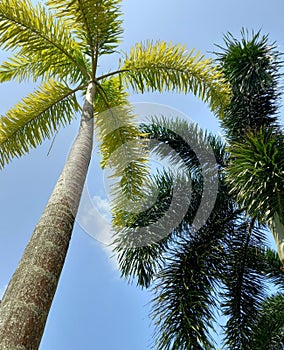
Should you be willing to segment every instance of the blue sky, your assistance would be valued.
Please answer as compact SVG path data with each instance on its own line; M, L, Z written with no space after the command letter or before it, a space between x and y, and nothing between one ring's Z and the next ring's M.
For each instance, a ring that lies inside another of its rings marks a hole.
M150 293L142 291L120 279L116 267L115 260L111 259L108 249L85 232L80 226L76 224L69 252L54 301L40 348L41 350L62 349L144 350L151 346L152 328L148 317ZM139 1L127 0L123 2L124 22L124 40L120 48L126 51L137 42L148 39L168 41L185 44L189 49L194 48L209 56L215 50L214 43L221 44L223 34L229 31L237 36L242 27L257 30L262 29L262 34L270 34L271 41L277 41L280 51L284 51L284 24L283 20L284 6L283 0L273 0L261 3L255 0L226 1L222 0L213 1L167 0L149 0ZM12 275L24 249L58 177L78 128L78 122L74 121L70 126L60 132L56 139L49 155L47 155L52 141L47 141L40 147L21 159L15 160L0 172L1 208L0 233L0 291L4 289ZM177 109L204 127L217 132L218 124L206 106L191 96L183 96L171 94L148 94L143 96L131 95L131 101L162 104ZM105 174L99 170L95 156L87 180L91 195L101 214L101 218L107 217L108 199L105 183ZM33 89L32 85L24 84L7 83L0 85L0 113L3 114L21 98ZM99 234L108 231L107 219L93 225L93 230ZM101 70L106 72L114 63L113 58L102 62ZM0 61L6 56L0 51Z

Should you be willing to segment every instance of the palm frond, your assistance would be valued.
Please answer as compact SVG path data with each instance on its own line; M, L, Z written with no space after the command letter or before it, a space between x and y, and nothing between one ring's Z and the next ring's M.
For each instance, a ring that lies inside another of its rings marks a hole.
M263 249L259 249L259 254L263 254L263 271L265 275L269 282L273 284L277 289L283 290L284 288L284 275L282 270L281 269L282 265L278 255L277 252L270 248L264 246Z
M279 105L278 99L280 95L279 82L280 76L279 71L282 65L280 58L280 54L276 49L276 43L269 44L268 36L261 36L260 32L250 34L242 29L240 40L236 39L229 33L224 37L225 47L218 46L223 50L217 54L217 61L222 69L226 78L230 83L232 87L232 97L231 102L226 111L224 120L222 122L228 137L233 138L239 137L243 138L246 132L251 129L257 129L264 126L272 125L276 123L276 115Z
M145 136L139 129L135 122L135 117L127 99L127 94L122 88L118 77L107 80L98 85L97 94L94 102L95 110L95 123L102 156L101 164L103 168L108 166L112 171L112 177L118 179L112 188L112 193L115 198L113 212L115 213L114 220L114 225L123 225L124 212L127 211L129 201L134 201L141 198L141 188L148 171L147 161L148 157L147 142Z
M251 132L247 134L246 139L238 142L234 142L228 149L231 154L232 160L227 169L227 180L240 205L246 206L250 215L256 217L260 220L268 220L272 219L276 212L282 215L284 206L283 197L284 146L284 137L279 130L261 128L258 132Z
M265 286L262 274L262 268L263 264L262 255L258 254L265 242L265 237L263 232L257 228L253 228L253 220L250 224L242 220L238 227L235 227L233 234L227 237L228 242L226 270L221 278L226 290L222 293L224 300L222 304L223 310L223 314L229 318L224 328L225 332L225 344L232 350L246 350L251 333L251 329L255 324L255 316L265 295Z
M127 227L121 228L117 228L114 244L114 249L117 253L122 276L131 281L137 277L137 285L148 288L163 264L164 255L173 239L172 233L179 224L182 219L177 213L182 213L186 214L185 209L189 208L189 198L180 195L187 192L186 183L189 186L186 179L169 173L164 170L157 173L159 174L147 178L143 185L143 197L133 211L124 211L124 221ZM171 204L174 199L174 209L171 208ZM175 182L173 191L173 181Z
M256 318L258 320L252 330L251 338L249 346L247 349L256 350L283 350L284 346L284 294L277 294L273 295L266 299L261 303L259 312Z
M64 85L53 80L50 80L28 96L6 113L6 115L1 117L0 122L0 166L2 167L10 161L14 157L19 157L29 152L30 148L34 148L38 145L42 143L45 138L50 138L54 132L56 132L59 126L68 124L75 115L79 108L75 94L77 89L74 90Z
M120 18L121 14L119 5L122 0L48 0L47 4L50 8L55 10L56 16L64 19L80 39L87 54L92 55L100 55L106 53L112 53L117 46L122 33L121 22Z
M78 70L83 75L88 76L88 74L80 47L72 37L70 30L62 20L55 19L53 15L47 11L39 2L35 8L29 0L3 0L0 4L0 46L7 50L16 50L20 52L20 58L30 58L32 63L38 61L38 66L42 72L49 71L54 72L64 78L69 75L72 79L72 75L78 76ZM14 57L9 66L13 63L18 65L19 59L16 62Z
M69 81L74 84L79 82L87 82L86 76L82 76L81 70L74 66L71 71L67 72L63 66L63 73L59 64L53 65L49 61L39 60L36 56L32 58L20 53L22 52L17 52L14 56L10 57L7 61L1 63L0 68L0 82L6 82L12 80L16 80L20 82L28 80L35 82L39 79L41 80L56 79L66 80L68 72L69 74Z
M125 58L121 65L121 76L126 85L132 87L135 92L156 91L175 91L185 93L191 92L209 104L211 110L220 115L229 102L230 94L229 86L225 82L222 74L216 67L210 59L204 59L202 55L193 51L188 53L185 47L178 45L169 45L164 42L148 42L144 44L137 44Z
M213 343L210 333L213 329L214 314L213 310L216 305L216 299L215 295L218 277L221 273L220 268L220 262L224 259L220 244L220 240L222 233L219 228L208 225L202 229L190 239L182 239L169 251L166 265L158 275L154 288L155 296L152 301L153 305L152 314L156 327L155 341L156 348L160 350L165 349L212 349Z
M208 217L213 207L215 199L210 181L204 182L200 162L209 165L215 169L215 177L218 173L216 166L216 159L218 159L219 167L223 166L224 159L227 157L224 145L220 139L199 129L195 124L189 124L185 121L179 119L171 120L164 118L151 118L149 124L145 123L139 126L141 130L150 140L149 145L149 151L155 158L159 156L168 160L169 166L172 170L165 168L156 175L147 178L143 186L143 196L146 206L140 205L134 213L124 212L126 227L117 229L114 248L118 254L121 274L130 281L137 278L137 283L143 287L148 287L163 264L164 254L179 236L188 235L197 213L201 217ZM233 213L234 209L228 202L228 198L224 193L228 192L224 184L219 189L218 199L215 204L222 203L214 212L216 220L223 226L223 210L227 215L229 210ZM211 194L209 199L211 207L204 198L204 190ZM222 208L228 203L228 208ZM218 188L214 188L217 193Z

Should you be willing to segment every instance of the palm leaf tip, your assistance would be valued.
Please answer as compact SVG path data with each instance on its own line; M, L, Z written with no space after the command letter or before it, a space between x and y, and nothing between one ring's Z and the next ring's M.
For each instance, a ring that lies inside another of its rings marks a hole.
M48 0L47 5L56 12L55 13L59 18L63 18L66 23L71 27L73 31L80 40L82 46L88 55L92 56L93 55L97 56L102 54L114 52L120 40L120 38L123 32L121 25L122 23L120 6L121 0L98 0L78 1L66 0L62 1L52 0Z
M280 95L279 81L281 76L279 73L283 64L280 59L281 54L277 51L275 43L270 44L268 40L268 36L261 36L260 32L250 34L243 29L240 40L234 38L232 34L227 34L224 39L225 47L218 46L223 50L217 54L217 62L220 66L226 78L230 83L232 87L232 97L231 102L225 112L225 118L222 123L226 130L227 134L230 138L242 137L250 129L258 129L259 127L277 124L275 116L278 110L279 106L278 100Z

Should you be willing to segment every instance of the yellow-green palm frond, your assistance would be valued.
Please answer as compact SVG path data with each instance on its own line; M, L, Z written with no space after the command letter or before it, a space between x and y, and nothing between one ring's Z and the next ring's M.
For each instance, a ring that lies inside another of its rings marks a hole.
M31 58L23 55L19 52L0 65L0 83L5 82L12 80L16 80L19 82L26 80L31 80L35 83L39 78L43 80L47 80L51 78L66 79L65 70L59 72L60 68L59 66L51 65L49 61L40 60L36 57ZM73 66L72 74L69 75L69 81L73 83L77 83L79 81L87 81L80 70Z
M122 0L48 0L47 5L53 9L58 17L63 17L64 19L75 32L77 36L81 39L84 46L85 51L87 43L87 54L94 55L112 52L116 48L122 33L121 22L120 18L121 14L119 5Z
M0 46L7 50L16 50L20 57L15 61L14 57L9 65L18 63L25 58L34 62L38 61L38 69L35 71L40 71L44 72L49 70L66 79L66 76L75 77L79 74L88 75L80 47L72 37L71 31L63 21L57 19L39 3L35 8L29 0L1 0L0 5Z
M115 198L113 210L115 225L122 225L122 219L124 219L130 199L134 200L140 197L142 186L149 169L147 165L148 155L146 135L142 134L135 122L135 117L131 108L127 100L127 94L121 87L120 82L118 78L113 78L103 82L98 90L95 103L96 114L95 119L97 133L100 144L100 148L102 156L102 167L107 167L111 169L113 178L117 180L114 184L112 189L112 193Z
M73 90L66 86L53 80L50 80L37 89L35 92L30 94L19 103L7 112L6 115L1 117L0 122L0 169L13 158L21 156L29 152L30 149L35 147L42 143L45 138L50 138L54 132L56 132L60 126L68 124L80 107L79 106L75 94L77 90Z
M34 82L40 77L44 78L47 73L52 74L40 66L46 62L41 62L36 59L32 61L29 57L22 55L21 57L18 52L15 56L11 57L0 65L0 82L6 82L14 79L20 82L32 79Z
M206 59L199 53L197 53L193 50L188 52L184 46L168 44L164 42L148 42L144 44L138 43L125 58L121 66L122 77L127 86L131 86L135 92L154 91L173 91L185 93L192 92L208 104L213 112L222 116L223 109L229 104L230 94L230 89L222 74L213 63L210 59Z

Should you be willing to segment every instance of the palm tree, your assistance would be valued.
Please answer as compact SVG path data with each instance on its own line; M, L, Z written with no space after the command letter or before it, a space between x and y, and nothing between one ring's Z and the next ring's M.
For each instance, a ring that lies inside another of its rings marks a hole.
M220 138L204 132L194 125L179 120L173 121L154 119L150 123L141 126L143 132L147 132L151 139L159 140L159 144L155 143L152 151L168 158L171 165L178 165L179 173L167 170L160 171L155 177L151 176L143 193L159 193L153 206L137 215L128 214L128 226L118 230L114 248L118 254L120 267L122 276L144 288L151 287L154 294L152 301L152 317L156 326L155 339L155 348L159 350L169 349L213 349L216 315L222 315L226 317L224 344L225 349L257 349L262 350L270 348L259 344L261 330L269 334L269 322L273 322L273 333L266 337L266 344L274 344L276 350L283 345L283 333L284 321L282 312L277 318L273 317L277 307L284 302L284 294L273 296L267 286L284 287L284 277L279 269L280 263L276 253L267 247L266 232L254 219L246 215L246 208L238 205L230 193L223 174L231 158ZM198 231L193 224L204 195L204 173L196 153L197 148L203 149L203 159L207 159L208 144L215 153L219 187L215 205L206 222ZM191 198L186 202L183 196L175 204L175 212L179 213L186 204L188 209L183 220L170 234L160 240L156 240L157 235L167 229L165 222L171 220L168 214L172 198L172 188L173 182L185 192L185 186L191 186ZM150 236L154 241L138 246L137 241L148 242ZM171 146L171 150L166 154L164 144ZM181 173L180 158L185 163ZM185 135L190 135L190 143L186 142ZM265 317L267 309L271 310L269 317ZM151 223L159 222L158 229Z
M191 91L208 103L213 111L221 114L228 100L229 90L220 73L210 61L193 52L187 53L185 47L170 45L162 42L138 44L123 58L117 70L98 76L97 71L99 60L102 56L116 51L122 33L119 0L48 0L45 5L39 3L35 6L28 0L2 0L0 6L0 43L3 49L15 51L14 55L0 66L0 82L14 79L19 82L30 79L41 82L40 86L9 111L0 120L0 166L4 166L14 157L19 157L49 138L61 127L66 125L81 111L80 128L61 175L27 246L19 265L8 286L0 306L0 349L38 349L48 314L65 259L82 190L91 156L94 124L101 142L102 166L112 166L122 188L120 192L132 195L139 193L143 177L146 172L144 163L147 157L140 150L141 133L134 124L132 112L127 100L126 88L131 87L135 92L154 91L173 91L187 93ZM109 164L112 152L122 145L127 145L125 154ZM79 91L85 96L82 109L77 98ZM138 139L132 149L128 144ZM119 224L120 217L119 212L115 220ZM123 165L128 158L128 166ZM118 193L117 198L124 198Z
M270 44L267 36L261 36L259 32L250 36L243 29L241 40L237 40L230 34L225 37L225 47L218 55L218 60L227 79L231 84L233 93L231 102L222 121L222 125L228 141L232 160L227 170L227 179L232 191L240 204L246 207L249 215L268 225L274 237L280 259L284 266L284 221L283 210L284 206L283 177L284 164L283 159L284 151L283 132L277 120L280 93L279 82L280 75L279 70L282 65L280 58L281 54L277 51L275 43Z

